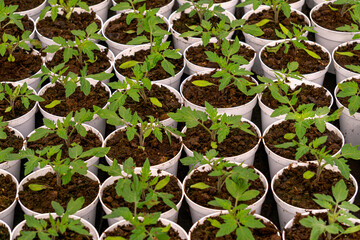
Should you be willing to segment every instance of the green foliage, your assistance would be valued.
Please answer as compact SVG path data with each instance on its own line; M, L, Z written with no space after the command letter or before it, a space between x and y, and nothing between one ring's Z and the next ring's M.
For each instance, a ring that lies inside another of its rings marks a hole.
M360 73L360 66L356 65L352 65L352 64L350 65L345 65L345 67L354 72L359 73ZM334 53L345 56L353 57L355 54L351 52L341 52L337 51ZM358 42L357 46L356 44L353 50L358 51L356 50L360 50L360 45ZM353 38L354 40L359 39L360 39L360 34L355 34Z
M4 29L7 25L14 24L19 28L22 30L24 30L23 24L22 24L21 20L23 17L22 15L13 13L17 10L18 6L19 5L13 5L5 6L4 0L0 0L0 28ZM8 21L7 22L5 25L4 21Z
M14 154L12 153L14 149L13 147L9 147L5 149L0 149L0 163L13 160L17 160L21 158L18 157L18 154ZM8 124L8 122L3 122L3 116L0 116L0 140L6 140L7 136L7 135L4 130Z
M47 6L41 11L40 18L41 21L44 18L46 13L50 11L51 13L51 17L52 21L55 21L58 15L59 10L62 9L64 12L66 18L69 20L76 7L79 7L87 11L89 11L89 9L88 5L80 0L50 0L48 1L51 6Z
M23 230L21 232L21 236L17 239L22 240L29 240L37 238L41 240L51 240L60 235L58 234L64 234L68 229L82 235L90 236L90 234L85 228L82 222L78 219L74 219L69 216L75 214L79 210L80 210L84 203L84 199L85 198L81 197L75 200L72 199L68 202L66 212L60 204L54 201L51 203L55 211L58 218L54 218L50 213L49 216L49 223L44 219L36 219L34 216L24 215L26 221L26 225L30 228L34 228L36 231Z
M332 187L332 196L321 194L314 194L315 198L314 201L318 204L323 208L327 209L327 222L315 216L308 216L300 220L300 223L304 226L312 229L311 232L310 240L316 240L322 236L329 240L338 238L339 236L356 232L360 231L360 225L355 226L355 224L349 219L356 219L358 218L348 211L356 212L360 210L360 208L355 205L345 201L348 195L348 191L345 182L341 179L336 185Z
M336 96L340 98L349 97L350 97L348 101L349 103L348 108L351 116L352 115L354 114L359 110L360 106L360 98L359 93L360 95L360 90L358 84L354 81L346 81L339 84L338 85L339 91Z
M358 26L360 23L360 2L357 0L337 0L332 4L337 5L343 5L340 10L342 16L344 16L344 14L348 12L350 15L353 21L354 22L349 25L347 24L341 27L339 27L335 30L341 31L352 32L358 32L360 31ZM332 8L332 10L337 11L340 9Z

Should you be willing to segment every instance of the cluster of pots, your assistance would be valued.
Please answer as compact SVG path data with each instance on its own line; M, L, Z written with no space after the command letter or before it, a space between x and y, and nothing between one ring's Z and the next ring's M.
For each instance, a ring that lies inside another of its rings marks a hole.
M255 129L259 140L254 148L247 152L237 156L228 156L224 159L238 163L243 162L248 165L253 165L256 152L262 139L268 158L272 182L268 183L266 178L260 171L256 170L265 188L265 193L261 198L249 207L259 215L270 184L278 209L280 226L282 230L287 223L291 225L292 218L298 213L305 213L311 210L292 206L279 198L274 190L274 183L290 164L294 167L308 165L278 155L268 148L264 138L271 128L283 122L285 116L270 117L274 110L265 105L262 101L262 94L258 94L246 104L229 108L217 108L220 114L225 113L229 115L240 115ZM304 83L321 89L327 72L336 73L336 81L339 83L353 79L360 79L355 73L342 67L333 59L338 48L358 41L350 41L356 33L346 33L327 30L316 24L311 17L312 13L322 5L324 1L312 1L306 2L311 9L310 19L300 11L305 1L298 1L293 7L293 11L303 15L309 25L314 25L316 32L315 37L316 41L308 44L319 46L329 57L329 62L323 71L304 75L304 81L292 80L289 87L293 88ZM204 112L205 107L196 105L183 95L185 84L195 77L211 73L216 69L198 66L192 63L186 58L188 49L202 44L201 39L193 37L183 38L172 28L173 21L180 17L179 13L171 13L175 1L171 1L167 6L160 8L159 14L162 15L171 32L175 48L179 48L184 57L183 68L173 77L166 79L154 81L153 84L166 87L178 100L181 105ZM210 216L217 216L224 213L220 210L207 208L196 203L189 198L184 187L187 180L192 177L193 172L186 176L182 184L178 179L178 185L181 192L181 199L177 204L177 210L173 209L161 214L161 221L165 225L169 224L178 231L181 239L190 239L193 228L202 223ZM10 175L17 188L16 197L11 205L0 213L0 223L8 227L14 240L25 222L22 222L13 229L15 207L18 201L24 214L34 215L38 218L44 218L48 216L31 210L24 205L18 195L23 189L24 184L31 179L44 175L52 169L48 168L40 169L20 180L21 160L0 163L0 175ZM87 162L89 169L87 176L98 183L99 187L98 195L92 203L75 214L74 218L80 217L82 222L88 227L94 239L105 239L104 232L100 237L94 227L96 216L96 207L99 201L105 213L109 214L112 210L103 203L102 196L105 188L116 181L117 177L110 177L101 184L97 176L98 169L93 166L99 164L99 158L94 157ZM264 64L261 57L267 46L274 46L280 42L258 38L244 33L246 43L240 43L245 47L254 50L254 56L244 68L273 79L275 75L273 70ZM360 145L360 117L358 112L351 116L348 109L344 108L343 114L340 118L340 130L331 124L327 124L327 129L334 132L342 139L342 144L349 143L356 145ZM24 139L23 150L27 147L26 137L34 133L36 118L35 114L39 109L44 118L52 120L62 119L64 117L53 115L36 103L30 111L22 117L9 121L9 127L19 136ZM114 71L118 80L122 81L126 78L115 67L115 61L124 56L129 56L142 49L148 49L150 45L131 46L114 42L104 35L109 50L107 55L111 66L105 71L109 73ZM92 121L87 122L86 129L94 133L105 148L108 141L119 131L124 131L124 127L120 126L112 133L106 136L106 120L96 115ZM177 176L178 163L184 148L184 152L188 157L193 155L192 150L182 143L178 153L175 157L165 163L151 167L162 170L161 174ZM105 1L89 8L97 13L98 17L102 24L102 31L103 35L108 24L120 17L125 12L118 12L112 17L107 19L110 0ZM189 234L176 224L178 213L184 198L188 203L194 225ZM31 37L37 36L44 46L53 45L54 41L43 36L37 32L36 25L41 10L47 5L47 0L33 11L20 12L29 15L34 21L35 27ZM16 85L27 82L29 88L40 96L55 84L50 84L38 89L40 78L30 78L10 84ZM258 101L261 111L262 131L249 120ZM233 21L237 1L230 1L223 4L229 18ZM330 108L334 100L339 108L343 106L336 96L339 90L337 86L333 94L326 89L326 95L331 97ZM105 231L109 231L120 225L125 224L122 219L108 219L110 227ZM355 178L351 176L351 180L356 189L349 202L353 204L358 188ZM254 11L246 6L243 18L247 19ZM107 84L109 80L101 82L102 87L106 89L110 97L112 93ZM170 126L176 126L176 121L167 118L163 123ZM204 165L197 168L198 172L209 170L209 166ZM106 160L110 166L113 160L106 155ZM52 58L51 54L43 58L43 62ZM183 73L191 75L184 80ZM265 7L261 7L254 12L262 11ZM334 171L338 171L336 167L330 167ZM97 82L90 80L94 86ZM183 0L178 2L183 5ZM106 48L99 45L100 49ZM155 175L157 170L152 170Z

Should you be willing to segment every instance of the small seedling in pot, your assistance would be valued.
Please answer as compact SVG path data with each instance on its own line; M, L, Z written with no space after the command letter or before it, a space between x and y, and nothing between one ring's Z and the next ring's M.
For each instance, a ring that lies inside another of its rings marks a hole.
M310 240L316 240L323 237L329 240L333 239L337 239L342 235L354 233L360 231L360 225L355 225L351 219L356 219L358 218L348 211L355 212L360 211L359 207L346 201L348 195L348 191L345 183L342 179L334 186L332 186L332 196L321 194L314 194L314 201L323 208L327 209L327 219L322 219L315 216L308 216L300 220L300 224L307 228L311 228Z
M85 228L84 224L78 219L74 219L69 216L74 214L81 209L85 201L83 197L81 197L75 200L71 199L67 205L66 212L60 204L54 201L51 202L53 208L55 212L58 217L53 217L50 213L48 221L44 219L38 219L33 216L25 215L26 224L31 230L21 230L21 236L17 239L22 240L30 240L38 238L41 240L51 240L63 235L67 231L72 231L78 234L89 236L91 235Z
M359 65L355 65L351 64L352 65L345 65L345 67L352 71L357 72L355 73L360 73L360 67ZM335 54L337 54L350 57L354 57L355 55L354 53L350 52L344 52L336 51ZM360 43L356 44L353 50L355 51L359 51L360 49ZM353 38L354 40L359 39L360 39L360 34L355 34Z
M66 18L69 20L76 7L79 7L87 11L89 11L89 9L88 5L84 2L80 0L50 0L48 1L51 6L47 6L41 11L40 18L38 19L42 20L47 12L51 11L51 18L54 22L58 15L58 11L61 9L63 10Z
M340 9L332 7L329 4L330 9L334 11L340 11L342 18L348 12L350 15L353 21L354 22L349 25L347 24L341 27L339 27L335 30L349 32L356 32L360 31L358 26L360 23L360 2L357 0L337 0L332 4L337 5L343 5Z
M19 14L15 14L14 12L18 9L18 5L13 5L5 6L4 0L0 0L0 28L4 29L7 26L11 24L14 24L22 30L24 30L24 27L22 23L21 22L21 18L22 20L23 16Z
M18 156L18 154L13 153L14 149L13 147L8 147L5 149L0 149L0 164L4 162L21 159ZM7 135L4 130L8 124L8 122L3 122L3 116L1 116L0 119L0 140L5 140L7 139Z
M360 106L360 95L359 97L360 92L359 85L354 81L348 81L338 84L339 92L337 93L337 97L343 98L347 97L351 97L348 100L349 103L348 108L351 116L352 115L354 114L359 110Z

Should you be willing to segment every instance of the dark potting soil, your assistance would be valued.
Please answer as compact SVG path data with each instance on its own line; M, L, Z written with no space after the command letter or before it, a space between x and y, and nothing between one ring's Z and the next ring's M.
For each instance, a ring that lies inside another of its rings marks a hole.
M132 78L135 76L131 68L124 69L120 69L119 66L124 63L133 60L139 62L144 62L146 56L150 55L150 50L140 50L133 55L131 56L124 56L121 58L116 60L115 62L115 66L118 72L121 74L130 78ZM171 75L163 70L162 66L161 65L161 61L159 61L154 68L153 68L148 72L147 77L151 80L153 81L165 79L171 77ZM175 66L174 70L176 75L182 69L184 65L184 62L183 57L179 59L166 59L170 62Z
M55 133L52 133L36 141L31 142L27 141L27 148L29 148L35 150L41 150L48 146L54 146L62 144L62 149L61 147L62 153L62 158L69 158L69 147L66 146L66 144L65 140L61 138ZM91 131L87 131L87 135L84 137L77 133L77 131L75 128L74 132L69 139L71 143L76 143L83 147L83 151L87 151L93 148L102 146L102 142L101 141L97 135ZM67 134L70 134L71 129L73 128L69 128Z
M51 237L52 240L90 240L95 239L91 236L89 236L77 233L71 230L67 229L66 230L63 234L59 232L57 237ZM34 228L30 227L26 224L25 224L22 229L22 231L38 231ZM47 219L43 219L47 222L47 226L51 226L51 224L49 220ZM84 229L89 232L90 231L89 228L84 226ZM40 238L38 237L36 237L32 240L40 240ZM60 221L60 218L55 218L55 221ZM14 239L19 239L20 236L18 236Z
M192 103L200 106L205 107L205 101L209 103L214 107L219 108L228 108L243 105L249 102L254 99L256 95L247 96L238 89L234 84L231 84L219 92L220 78L216 78L211 76L216 72L214 71L208 74L206 74L193 76L192 79L184 84L182 92L185 98ZM214 85L203 87L195 86L192 82L199 80L204 80L213 83ZM252 81L250 77L242 76L248 81Z
M344 6L345 5L341 5L330 3L328 3L323 5L316 11L313 11L312 18L316 23L322 27L330 30L337 31L336 29L339 27L344 27L342 26L347 25L351 26L353 24L358 25L360 28L360 24L358 24L353 21L349 11L345 11L345 14L342 15L341 10ZM333 8L338 9L337 11L332 10L329 6L329 5ZM350 7L350 4L349 6L346 7Z
M1 212L10 206L14 201L16 197L16 184L13 180L9 174L5 175L4 174L0 174L0 212Z
M0 56L0 74L4 77L0 81L8 81L12 82L17 81L28 78L32 76L38 72L41 68L42 62L41 56L37 53L32 54L32 53L19 48L14 51L12 55L14 56L15 60L13 63L8 61L9 54L7 51L4 56Z
M255 147L259 140L259 136L257 136L256 130L250 125L250 130L256 135L251 135L239 129L240 128L231 129L229 134L223 142L219 143L216 150L219 152L218 157L230 157L239 155L249 151L250 150ZM191 150L203 154L212 149L211 144L211 137L209 133L202 127L199 124L197 127L191 128L186 130L186 135L183 139L184 144ZM203 123L208 127L210 127L210 121Z
M4 91L0 92L5 94L5 99L1 100L0 101L0 116L3 116L3 121L7 121L15 119L24 115L30 111L34 106L36 102L32 100L29 100L30 104L28 109L24 106L20 97L15 100L15 102L14 106L10 112L6 112L6 109L11 106L9 102L5 100L11 98L9 97L4 88ZM14 91L16 87L9 84L10 88Z
M360 50L354 50L354 47L360 43L356 43L345 44L347 45L338 48L334 55L335 61L341 66L346 69L347 69L346 65L360 65ZM350 52L354 54L354 56L350 57L351 56L346 56L338 54L337 52ZM348 69L350 71L354 71L349 69Z
M21 149L23 145L23 141L25 141L20 137L16 136L14 131L6 127L4 130L7 136L6 139L0 139L0 149L5 149L12 146L13 150L14 148L13 153L18 153Z
M36 212L43 213L54 212L54 209L52 208L51 201L57 201L65 210L67 205L71 198L76 199L83 196L85 200L83 208L89 205L96 197L99 191L99 183L93 180L88 177L75 173L72 177L71 181L67 185L58 186L55 173L48 172L46 175L31 179L23 185L23 190L19 191L19 198L24 206ZM36 184L43 185L48 187L43 190L39 191L32 191L29 187L30 184Z
M107 237L112 236L119 236L124 238L125 239L130 239L130 237L134 228L132 225L128 224L129 225L119 226L115 228L115 229L111 231L105 232L105 236ZM182 240L182 239L179 235L178 231L173 229L174 228L170 228L170 229L167 233L167 234L170 238L170 240ZM146 230L149 231L154 227L159 228L163 228L167 227L163 224L159 222L155 225L150 225L146 227Z
M148 158L151 166L157 165L165 162L171 159L176 156L179 152L181 147L181 142L173 136L171 138L171 143L170 143L167 135L163 132L163 139L162 143L158 141L154 134L150 134L145 141L145 150L139 149L139 140L136 135L133 140L129 142L125 131L117 131L107 142L105 147L111 147L107 155L111 160L116 159L118 162L120 164L130 157L132 157L137 167L141 167L147 158Z
M126 44L133 39L139 36L138 34L137 36L138 23L136 19L132 20L130 24L128 25L126 21L128 14L123 13L119 18L118 18L110 22L109 23L106 28L104 33L106 37L115 42L123 44ZM163 23L159 25L163 30L168 30L168 27L166 23ZM150 34L146 32L145 32L140 35L145 35L149 40ZM144 2L140 2L141 5Z
M247 19L246 24L256 24L261 21L265 19L270 19L271 21L260 27L263 31L265 33L261 36L258 37L260 38L272 40L277 40L279 39L275 33L275 29L279 30L278 31L282 32L282 31L279 24L275 24L274 18L274 14L273 10L267 9L257 13L253 13L253 14L249 16L248 21ZM304 16L300 15L295 12L291 12L291 14L289 18L285 18L287 17L282 13L284 12L280 12L279 17L279 23L280 23L284 26L290 31L292 32L293 27L292 23L303 26L308 25L305 20Z
M219 240L224 240L237 239L237 237L235 231L234 231L229 235L228 235L221 237L215 237L215 236L219 229L211 225L210 221L204 221L204 223L200 225L199 224L191 234L191 240L200 240L198 239L206 240L210 240L214 239ZM278 234L279 232L273 224L269 222L264 222L264 221L260 219L260 220L265 226L265 228L255 229L250 228L250 230L256 240L281 240L281 238ZM220 223L224 223L224 220L220 217L213 217L210 219L214 219L220 222Z
M113 184L105 188L103 194L102 199L105 205L110 209L115 209L121 207L125 207L129 208L132 213L134 210L134 203L129 203L124 200L122 196L117 196L115 188L117 181L117 179ZM161 192L174 195L170 200L177 205L181 199L182 195L182 189L178 186L178 182L176 177L170 175L170 180L168 184L162 189L157 192ZM172 209L163 202L160 198L159 203L153 206L149 209L145 206L137 211L139 212L144 213L166 212ZM165 178L164 176L159 177L159 181ZM141 199L142 202L146 199ZM155 179L152 176L151 179Z
M349 107L349 102L350 96L348 97L344 97L342 98L338 97L339 102L344 106L347 108ZM351 81L355 81L358 85L360 88L360 79L352 78L348 80L345 82ZM360 108L359 110L356 112L360 112Z
M42 4L45 0L4 0L5 5L18 5L18 7L16 11L19 12L29 10L37 7Z
M228 192L225 185L222 187L220 191L217 190L218 178L219 177L209 176L209 174L213 170L203 171L199 171L197 168L191 176L191 178L186 181L185 186L185 192L190 199L196 203L202 206L214 209L222 209L208 204L210 201L215 200L215 197L222 199L230 200L235 205L235 200ZM250 205L254 203L260 199L265 193L265 188L263 184L259 178L254 181L249 181L250 185L249 190L258 190L259 194L254 198L248 201L241 202L241 204L245 204ZM201 189L191 188L191 186L195 184L202 182L211 187L205 189Z
M186 53L186 57L188 61L199 66L210 68L219 68L219 66L217 63L207 60L207 56L205 52L207 51L214 52L220 57L224 57L223 52L222 54L221 48L215 48L214 43L210 43L206 46L200 45L198 46L189 48ZM245 58L246 60L250 62L255 56L255 51L243 45L242 44L239 50L236 54L241 56Z
M293 44L290 43L290 47L285 55L284 51L286 48L283 44L280 48L276 53L267 51L267 47L261 54L261 59L264 63L266 65L270 68L276 70L286 69L288 63L296 61L299 65L298 70L300 74L308 74L317 72L325 69L328 64L329 64L330 60L328 53L324 52L321 47L316 45L307 43L303 41L302 42L308 50L315 52L322 59L316 59L311 56L304 50L300 49L296 49ZM276 44L277 47L280 44Z
M33 32L34 28L34 25L33 20L32 22L26 14L21 20L20 20L24 28L24 30L21 30L18 26L14 24L10 24L6 25L9 21L9 19L7 18L2 22L1 23L2 26L6 26L4 27L0 27L0 35L1 37L0 42L3 42L2 37L4 33L17 37L21 38L21 35L26 31L28 31Z
M82 2L86 2L88 6L92 6L100 3L106 1L104 0L85 0Z
M307 228L300 224L300 220L309 216L313 217L314 216L319 219L321 219L327 223L328 225L328 218L327 213L317 213L315 214L311 213L307 216L303 216L299 213L297 213L294 220L292 227L290 228L285 229L285 232L286 240L306 240L310 239L311 232L312 228ZM332 235L332 239L336 239L343 240L356 240L360 239L360 232L354 232L356 233L348 234L343 234L337 237L336 238L337 234ZM319 237L319 240L326 240L328 239L324 234ZM342 226L344 225L340 224L345 230L348 226ZM357 225L359 224L354 224Z
M75 40L74 35L70 32L73 30L81 30L85 31L86 27L90 25L91 23L95 22L100 30L101 28L101 24L100 20L95 18L95 12L87 13L89 12L76 13L78 12L73 12L69 20L65 17L63 13L58 15L55 21L52 21L50 16L44 18L37 23L37 31L42 35L50 39L54 37L60 36L68 40Z
M310 179L304 179L303 174L307 171L317 172L317 165L312 163L307 167L303 166L299 166L295 168L289 167L283 171L279 178L275 180L274 185L274 190L277 196L284 201L289 204L297 207L311 209L322 209L319 205L313 201L315 193L319 194L323 194L332 196L332 192L331 188L339 181L343 179L345 182L349 191L347 201L354 195L355 191L355 187L351 181L346 179L342 176L340 172L336 172L326 169L323 170L318 181L315 181L316 175Z
M10 240L10 233L6 226L0 223L0 239L5 240Z
M169 118L167 114L170 112L174 112L181 107L181 105L175 95L167 88L163 86L152 85L150 92L145 88L146 95L149 98L145 101L144 99L140 98L139 102L134 101L134 100L128 96L124 105L126 108L130 108L132 112L136 112L142 120L147 120L149 115L159 119L161 121ZM154 106L149 99L151 97L155 97L159 100L163 107Z
M109 94L99 81L95 86L91 86L91 90L89 95L87 97L80 89L80 87L77 87L74 93L67 98L66 97L65 89L63 85L57 82L56 82L54 87L48 88L42 96L46 101L41 102L40 106L48 112L54 115L64 117L72 111L79 111L83 108L93 111L93 105L97 106L101 108L105 106L109 98ZM60 104L53 108L46 108L45 106L49 104L55 100L62 100Z
M108 51L107 47L104 51L95 50L93 51L96 61L92 63L88 61L90 60L89 59L87 55L83 54L83 61L79 62L76 57L72 57L65 65L64 68L68 67L67 72L66 70L65 74L68 74L68 72L72 72L80 76L80 72L83 68L84 67L84 63L87 62L87 75L93 74L97 74L103 72L104 72L109 68L111 67L110 59L107 57ZM62 50L57 51L54 56L50 61L46 62L47 67L50 69L64 62L64 58L63 56L64 52L63 48Z
M295 160L296 147L292 147L284 149L275 147L276 145L292 141L284 139L284 135L288 133L295 133L294 121L284 121L279 124L273 126L269 130L264 137L265 143L268 148L276 154L288 159ZM338 152L341 148L342 144L342 139L333 131L329 131L327 128L322 134L313 124L306 132L305 137L309 138L308 139L308 143L319 137L324 136L328 136L325 144L319 146L319 150L320 149L325 146L327 151L329 151L329 154L333 155ZM303 162L307 161L313 161L317 159L311 153L307 153L298 160ZM293 140L298 141L297 136Z
M197 14L196 14L191 17L187 14L183 12L182 12L179 18L173 21L173 25L172 28L177 32L181 34L185 32L192 31L189 27L190 26L196 25L200 25L200 19ZM210 17L209 21L213 26L219 23L221 20L219 17L215 16L211 18ZM199 35L198 37L200 38L201 36ZM226 22L229 23L229 21Z
M289 89L289 94L288 98L290 99L291 98L290 94L300 89L302 90L298 93L298 100L295 106L293 107L297 108L299 105L304 104L309 104L314 103L315 105L314 109L321 107L329 106L330 108L331 100L331 96L326 94L327 92L325 88L314 87L314 86L302 83L301 85L297 86L293 89ZM271 94L270 90L267 87L263 92L263 94L261 98L261 101L267 106L272 109L275 109L283 105L275 99Z
M137 9L145 4L146 4L146 9L149 9L160 8L170 3L172 1L170 0L155 0L157 1L149 0L144 0L146 1L142 1L135 4L135 8ZM125 2L127 2L127 0L115 0L116 3Z

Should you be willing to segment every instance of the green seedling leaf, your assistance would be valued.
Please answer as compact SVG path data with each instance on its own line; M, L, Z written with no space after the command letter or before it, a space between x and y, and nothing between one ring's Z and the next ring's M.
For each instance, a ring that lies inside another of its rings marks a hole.
M340 55L352 57L356 54L350 52L337 52L335 53Z
M61 103L61 101L59 100L55 100L53 101L49 104L45 105L45 108L53 108Z
M261 22L256 23L256 26L260 27L265 25L266 24L272 20L269 19L264 19L260 21Z
M310 171L306 171L303 175L303 178L306 179L311 179L314 175L315 177L315 172Z
M138 64L140 63L136 61L131 60L133 61L128 61L124 63L123 63L118 67L121 69L125 69L134 67L137 63Z
M44 185L34 184L29 184L29 188L33 191L40 191L48 188L48 187Z
M161 102L156 98L154 97L150 97L150 100L152 104L158 107L162 107L163 106Z
M194 80L196 81L192 81L192 84L196 86L202 87L213 86L214 84L210 82L203 80Z
M202 182L198 183L197 183L190 186L190 188L202 189L200 190L205 189L206 189L210 187L210 186Z

